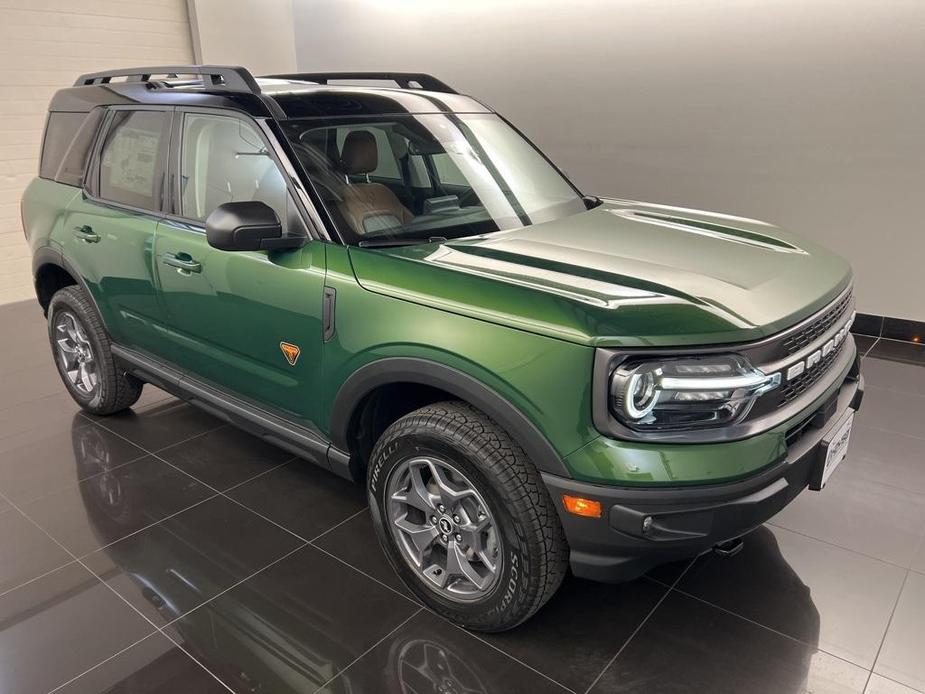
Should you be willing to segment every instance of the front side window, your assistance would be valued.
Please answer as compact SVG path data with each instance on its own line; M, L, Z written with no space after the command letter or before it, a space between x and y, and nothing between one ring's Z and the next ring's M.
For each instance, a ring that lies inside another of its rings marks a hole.
M575 214L587 209L578 191L524 138L495 114L436 114L375 116L368 119L292 119L281 124L302 165L348 243L375 240L426 239L430 237L458 238L527 226Z
M147 210L160 210L160 196L164 167L165 150L164 143L168 137L169 113L162 111L117 111L114 115L101 150L99 186L99 196L103 199Z
M273 208L285 230L287 215L287 186L282 174L255 128L241 119L229 116L186 114L184 118L180 160L180 203L182 216L202 222L220 205L228 202L261 201Z

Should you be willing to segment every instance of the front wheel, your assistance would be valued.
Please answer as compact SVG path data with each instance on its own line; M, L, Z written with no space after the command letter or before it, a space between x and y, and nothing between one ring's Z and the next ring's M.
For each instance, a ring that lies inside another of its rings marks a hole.
M518 625L538 610L556 592L566 573L568 551L561 525L541 478L520 447L489 417L464 402L453 401L427 406L409 414L389 426L375 446L368 474L369 499L378 538L392 566L412 591L433 610L462 626L479 631L502 631Z

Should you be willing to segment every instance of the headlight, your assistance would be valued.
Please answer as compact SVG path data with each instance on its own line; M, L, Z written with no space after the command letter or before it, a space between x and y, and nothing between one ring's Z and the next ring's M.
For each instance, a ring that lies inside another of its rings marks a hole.
M723 426L736 422L745 416L758 396L777 387L782 379L779 373L768 375L753 366L742 356L731 354L643 361L628 360L618 365L611 375L610 390L610 409L623 425L639 431L683 430Z

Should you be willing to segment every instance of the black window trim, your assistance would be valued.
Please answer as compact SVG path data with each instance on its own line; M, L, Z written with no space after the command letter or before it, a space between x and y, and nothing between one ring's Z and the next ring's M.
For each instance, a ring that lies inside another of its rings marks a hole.
M106 107L106 113L97 134L89 163L85 172L82 190L84 199L104 206L160 219L164 217L166 201L165 193L167 165L162 172L159 195L159 210L135 206L101 197L99 193L100 159L102 150L116 113L124 111L156 111L168 113L168 135L160 145L162 156L168 156L175 112L175 106L141 105L111 105Z
M87 110L49 110L46 115L41 144L39 152L37 178L77 188L83 188L92 164L92 157L101 134L106 127L108 115L105 106L95 106ZM42 176L41 170L45 155L45 151L50 130L51 117L57 114L82 114L85 118L80 127L75 131L74 136L64 151L61 160L55 170L55 176ZM103 115L98 123L89 148L87 150L86 159L83 173L80 183L76 184L60 181L56 177L77 137L89 119L94 117L94 112L102 111Z
M276 143L277 136L273 133L273 141L268 137L267 130L260 122L266 119L256 119L242 112L232 109L204 107L175 107L175 116L171 128L170 147L167 163L166 190L163 218L194 233L205 234L205 226L203 221L184 216L181 212L180 171L183 124L187 114L198 114L238 118L254 128L263 142L285 181L288 193L296 208L308 233L308 238L314 240L328 240L318 229L325 229L313 205L303 190L297 174L291 166L286 166L287 159L283 157Z

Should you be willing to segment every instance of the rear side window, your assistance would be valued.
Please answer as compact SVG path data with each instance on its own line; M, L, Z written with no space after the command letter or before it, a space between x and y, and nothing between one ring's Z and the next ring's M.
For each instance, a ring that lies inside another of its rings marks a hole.
M49 114L42 151L39 175L43 178L50 179L69 185L78 186L82 184L90 151L103 115L103 109L95 109L87 113L53 112Z
M160 210L160 199L166 152L165 143L168 135L169 113L162 111L152 111L133 110L115 112L102 146L100 158L99 198L143 209Z

